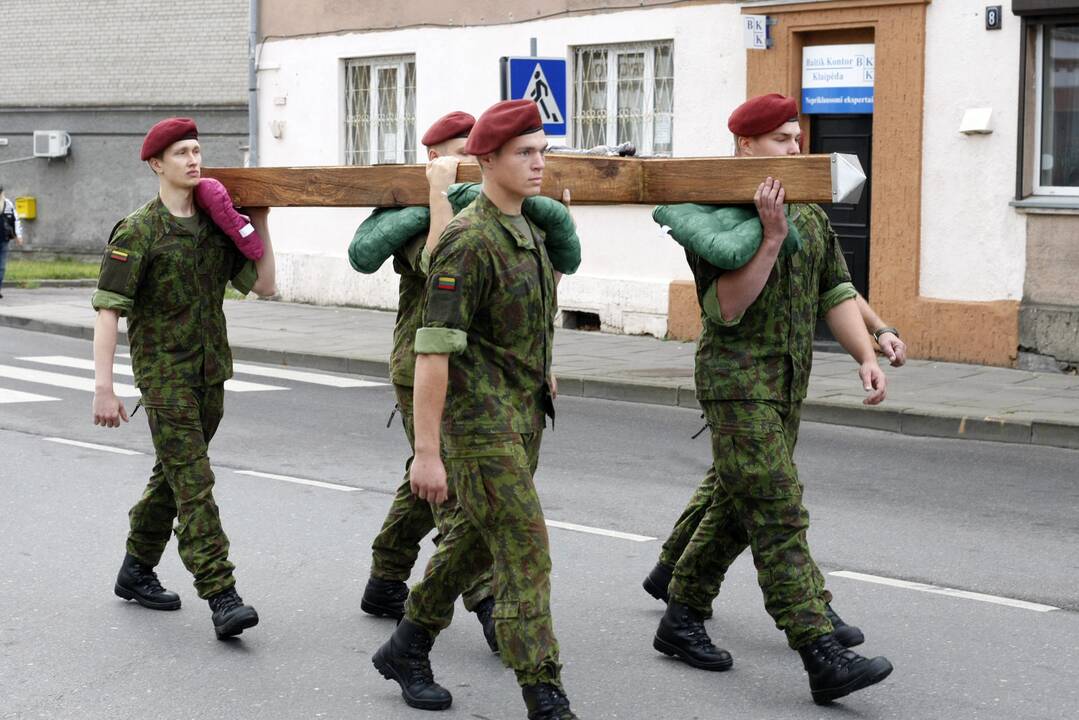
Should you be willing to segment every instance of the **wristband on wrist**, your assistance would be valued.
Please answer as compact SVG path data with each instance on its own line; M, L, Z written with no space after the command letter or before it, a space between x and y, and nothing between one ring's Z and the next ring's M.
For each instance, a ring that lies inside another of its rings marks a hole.
M879 342L880 336L886 333L893 333L898 339L900 335L897 329L893 327L882 327L873 332L873 336L875 341Z

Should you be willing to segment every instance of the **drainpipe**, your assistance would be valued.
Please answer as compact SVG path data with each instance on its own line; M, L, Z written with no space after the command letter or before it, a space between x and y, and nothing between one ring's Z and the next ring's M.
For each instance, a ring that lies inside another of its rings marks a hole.
M259 4L258 0L250 0L249 13L249 84L248 92L249 100L248 128L249 136L249 167L258 167L258 103L257 80L257 54L258 36Z

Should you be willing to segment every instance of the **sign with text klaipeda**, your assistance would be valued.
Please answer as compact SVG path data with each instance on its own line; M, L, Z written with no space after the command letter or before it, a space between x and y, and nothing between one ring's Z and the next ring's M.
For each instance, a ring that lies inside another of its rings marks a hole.
M803 48L802 79L802 112L806 114L872 114L874 105L874 86L875 56L873 44L852 44L846 45L808 46Z

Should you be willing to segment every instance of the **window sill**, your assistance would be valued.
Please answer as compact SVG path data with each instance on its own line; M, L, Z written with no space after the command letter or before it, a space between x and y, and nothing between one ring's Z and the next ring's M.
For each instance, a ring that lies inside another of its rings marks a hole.
M1013 200L1008 204L1015 208L1018 212L1030 214L1046 214L1079 215L1079 196L1030 196L1020 200Z

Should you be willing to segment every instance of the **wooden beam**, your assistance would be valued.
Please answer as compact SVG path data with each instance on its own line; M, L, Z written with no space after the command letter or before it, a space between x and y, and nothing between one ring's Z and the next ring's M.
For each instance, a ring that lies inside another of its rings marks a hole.
M751 202L759 183L767 176L782 178L789 202L833 202L833 155L817 155L759 158L631 158L552 154L547 157L542 194L560 199L564 188L570 188L574 204L658 204L682 202L718 204ZM237 206L363 206L386 207L428 204L428 189L424 165L378 165L370 166L233 168L205 168L203 174L225 183ZM457 181L479 182L479 165L466 163L459 167Z

